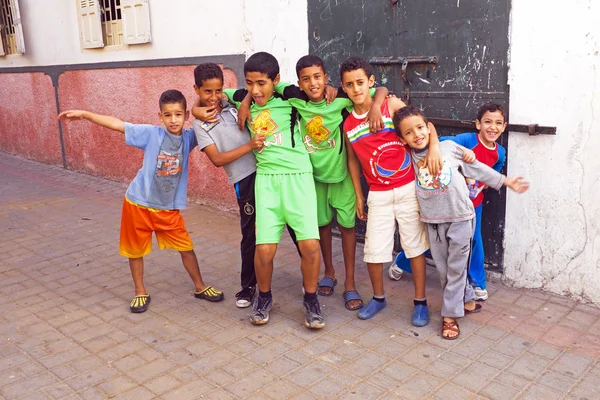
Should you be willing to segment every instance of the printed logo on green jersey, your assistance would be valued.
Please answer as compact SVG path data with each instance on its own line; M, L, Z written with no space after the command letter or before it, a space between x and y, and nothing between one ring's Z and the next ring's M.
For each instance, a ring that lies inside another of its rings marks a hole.
M329 139L331 132L324 126L322 117L317 115L306 123L305 127L306 133L304 143L309 153L313 153L319 150L334 148L336 144L335 139Z
M282 133L280 132L276 133L278 126L272 118L271 120L270 111L268 110L263 110L254 120L252 124L252 129L253 135L262 134L267 136L265 140L264 145L257 153L262 153L268 146L275 145L279 146L282 145Z

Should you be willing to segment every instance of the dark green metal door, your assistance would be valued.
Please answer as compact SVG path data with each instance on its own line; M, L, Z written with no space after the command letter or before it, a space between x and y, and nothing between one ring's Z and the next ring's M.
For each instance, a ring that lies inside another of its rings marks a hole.
M359 54L375 64L377 84L386 86L406 101L423 108L429 117L475 120L477 107L490 100L503 104L508 111L508 36L510 0L488 2L470 0L308 0L308 12L310 53L320 56L324 60L333 84L339 84L339 66L348 57ZM489 190L485 195L483 229L487 267L502 270L505 211L505 191L499 193ZM436 125L440 134L456 134L465 130ZM365 225L359 221L357 226L358 234L364 234ZM507 147L508 135L504 133L499 142Z

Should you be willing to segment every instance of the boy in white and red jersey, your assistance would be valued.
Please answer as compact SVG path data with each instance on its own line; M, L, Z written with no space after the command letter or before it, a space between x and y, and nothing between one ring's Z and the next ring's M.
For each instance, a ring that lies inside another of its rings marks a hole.
M359 319L369 319L386 306L383 278L383 264L392 260L393 238L396 220L399 226L401 245L410 262L415 290L414 309L411 323L416 326L425 326L429 321L429 313L425 295L425 259L423 254L429 247L424 226L420 221L419 205L416 197L414 169L411 162L409 150L400 141L396 135L392 119L393 114L406 105L398 98L389 98L382 104L381 111L384 122L384 129L374 133L370 132L366 117L372 102L369 92L374 83L371 65L361 57L351 57L340 66L340 72L343 90L353 102L354 106L352 113L346 119L343 126L347 142L349 168L357 198L357 214L360 219L367 220L367 227L364 251L364 260L367 264L374 294L373 298L358 314ZM432 170L439 171L441 164L437 134L431 124L432 134L432 144L428 161ZM368 220L364 210L364 197L360 183L360 164L369 188L367 203L369 210Z

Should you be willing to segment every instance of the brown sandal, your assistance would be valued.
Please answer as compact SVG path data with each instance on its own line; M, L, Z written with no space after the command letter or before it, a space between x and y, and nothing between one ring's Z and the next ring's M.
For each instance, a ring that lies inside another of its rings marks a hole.
M460 333L460 330L458 324L456 320L450 321L444 321L443 319L442 331L441 335L443 339L450 340L454 340L459 337ZM444 332L449 333L447 332L452 332L457 333L457 335L452 337L450 336L444 335Z

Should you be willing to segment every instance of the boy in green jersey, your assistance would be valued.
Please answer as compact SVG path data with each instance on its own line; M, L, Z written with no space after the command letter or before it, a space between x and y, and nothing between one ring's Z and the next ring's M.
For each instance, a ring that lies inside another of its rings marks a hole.
M254 151L257 162L257 173L255 186L256 202L256 244L255 267L259 293L254 302L250 319L251 323L258 325L267 323L272 305L271 283L273 270L273 261L283 228L287 224L295 231L302 259L301 268L303 277L305 321L307 327L317 329L325 326L316 292L319 272L319 231L317 221L316 197L311 165L308 153L302 144L296 122L297 111L285 98L274 92L274 87L280 80L278 63L274 56L265 52L260 52L249 57L244 66L246 89L235 90L229 89L224 90L225 95L239 108L248 93L252 98L250 109L253 122L250 127L251 135L265 135L262 148Z
M325 268L324 277L319 281L318 294L325 296L331 296L337 283L332 257L332 230L334 214L341 234L346 276L343 296L346 308L352 311L362 308L363 302L356 289L354 276L355 266L355 249L356 245L355 228L356 199L351 178L348 172L347 155L344 140L340 133L340 126L348 113L347 108L353 107L350 99L340 90L340 96L329 100L331 104L326 101L326 87L328 79L323 62L318 56L308 55L299 59L296 65L299 87L282 83L276 85L275 90L288 99L289 103L297 109L300 116L300 131L303 142L309 154L313 169L317 199L317 210L321 250ZM388 93L387 88L379 88L370 94L376 93L369 117L373 124L382 123L380 108Z

